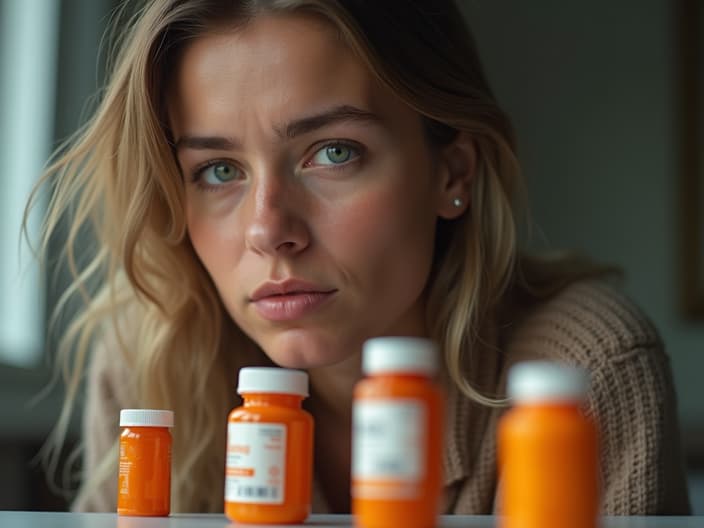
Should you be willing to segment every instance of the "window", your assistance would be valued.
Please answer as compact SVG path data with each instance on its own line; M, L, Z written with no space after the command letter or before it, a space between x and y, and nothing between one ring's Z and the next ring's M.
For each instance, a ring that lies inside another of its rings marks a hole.
M20 228L25 204L32 187L38 178L52 147L53 133L54 101L60 2L53 0L0 0L0 114L2 118L0 122L0 362L25 367L36 365L42 354L45 331L44 282L37 264L24 240L20 240ZM40 204L29 224L30 235L37 240L42 204Z

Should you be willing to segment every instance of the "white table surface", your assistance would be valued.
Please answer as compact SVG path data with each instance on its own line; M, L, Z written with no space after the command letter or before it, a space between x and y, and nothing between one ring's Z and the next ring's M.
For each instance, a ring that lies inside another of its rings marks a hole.
M117 516L117 514L86 513L22 512L0 511L0 528L221 528L233 526L223 515L175 515L159 518ZM600 528L704 528L704 517L605 517ZM496 518L492 516L456 516L440 516L437 528L452 528L456 527L477 528L496 528ZM350 515L312 515L304 525L288 525L289 527L298 526L321 528L347 528L355 526ZM267 528L263 525L256 525L260 528Z

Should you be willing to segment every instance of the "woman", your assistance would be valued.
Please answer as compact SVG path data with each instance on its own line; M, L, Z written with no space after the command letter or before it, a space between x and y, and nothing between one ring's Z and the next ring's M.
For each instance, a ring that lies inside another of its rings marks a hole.
M153 0L130 23L101 104L92 121L48 170L45 182L55 187L45 236L48 241L63 214L72 211L68 258L82 226L92 226L98 243L94 260L78 271L68 295L87 292L97 276L103 281L67 334L61 354L72 369L67 400L53 440L59 446L84 371L88 369L83 486L73 507L80 510L113 510L115 504L117 417L120 407L170 408L176 411L173 485L174 511L222 511L225 417L234 404L237 369L244 365L271 364L308 370L311 382L310 409L316 420L315 511L349 512L349 454L351 390L358 377L362 341L378 335L412 335L432 337L443 349L449 422L444 461L446 513L491 513L496 492L495 427L506 402L502 396L506 370L518 360L541 357L583 365L594 378L588 409L602 428L604 513L619 514L684 513L688 510L669 365L656 332L635 306L594 279L595 271L572 260L531 259L517 252L515 208L522 190L510 123L493 99L470 35L452 1L373 2L320 0Z

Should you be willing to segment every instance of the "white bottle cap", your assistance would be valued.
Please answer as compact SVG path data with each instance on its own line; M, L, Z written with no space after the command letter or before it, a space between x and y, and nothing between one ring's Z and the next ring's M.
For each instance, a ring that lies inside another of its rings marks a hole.
M583 369L547 361L527 361L516 364L510 369L508 377L508 396L520 403L580 402L586 399L589 388L589 374Z
M137 427L174 427L174 412L169 410L137 409L124 409L120 411L120 427L126 427L130 426Z
M363 348L362 369L365 374L390 373L407 373L431 375L436 372L438 363L438 349L434 342L427 339L411 337L378 337L366 341Z
M240 369L237 391L239 394L256 393L290 394L308 397L308 373L299 370L271 367L246 367Z

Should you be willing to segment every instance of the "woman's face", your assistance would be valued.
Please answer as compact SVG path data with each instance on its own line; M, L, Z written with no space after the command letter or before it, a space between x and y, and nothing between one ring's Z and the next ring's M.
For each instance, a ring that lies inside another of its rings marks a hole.
M425 332L423 292L431 269L437 213L452 200L436 170L436 158L426 142L419 115L378 83L329 26L314 19L295 16L261 16L241 29L205 35L192 43L183 54L170 101L170 114L186 188L187 227L194 249L213 280L231 317L279 366L306 368L333 364L359 351L365 338L383 335L421 335Z

